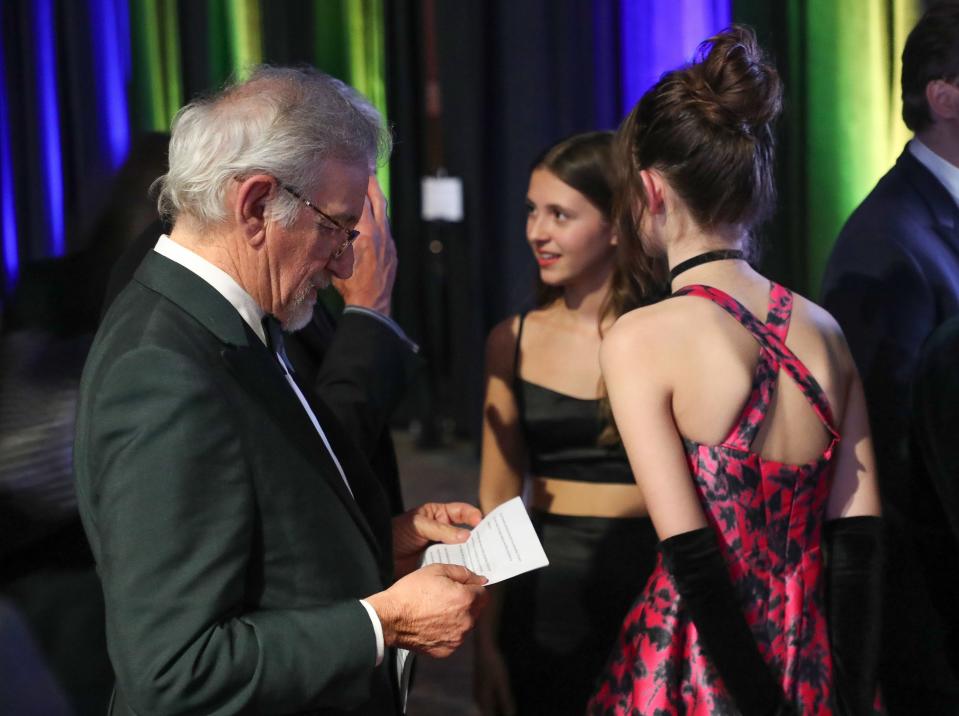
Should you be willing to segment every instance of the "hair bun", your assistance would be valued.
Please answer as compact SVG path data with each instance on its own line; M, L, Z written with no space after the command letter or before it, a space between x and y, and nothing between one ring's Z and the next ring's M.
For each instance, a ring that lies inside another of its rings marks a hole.
M740 25L735 25L701 43L697 52L697 61L684 73L688 91L706 121L734 132L754 137L765 129L779 116L782 106L782 87L778 73L763 53L751 28Z

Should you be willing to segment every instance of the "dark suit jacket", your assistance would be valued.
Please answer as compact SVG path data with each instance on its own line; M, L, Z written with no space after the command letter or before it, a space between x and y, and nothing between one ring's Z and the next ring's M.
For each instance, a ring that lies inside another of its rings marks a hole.
M328 404L367 458L373 471L386 491L393 514L400 514L404 509L397 459L389 429L389 421L420 365L419 359L406 342L380 320L360 312L346 311L337 319L318 301L311 322L303 329L286 337L286 350L298 376ZM378 361L367 360L366 356L378 356Z
M389 508L383 492L353 440L321 401L311 401L356 496L351 497L325 448L274 359L227 301L193 273L157 254L150 254L106 315L92 347L80 387L75 458L79 508L98 566L106 601L108 647L118 676L112 713L291 713L295 712L389 714L395 711L395 683L388 661L376 669L374 632L359 599L381 590L392 581Z
M380 320L361 313L346 312L338 320L318 301L311 322L301 330L285 338L287 352L301 382L322 396L360 448L386 491L394 514L402 512L404 507L395 452L389 430L389 421L421 363L410 347ZM157 220L135 238L113 264L105 293L101 316L130 281L144 257L150 253L160 235L170 230ZM372 361L366 357L374 355L380 359Z
M927 571L930 575L931 596L939 614L943 616L945 651L955 674L959 674L959 583L955 578L959 570L959 425L959 315L940 326L927 341L920 356L913 390L912 435L910 453L917 479L930 487L935 540L930 541Z
M882 678L887 684L906 681L936 690L959 693L959 677L945 660L944 634L953 615L940 613L932 601L945 572L959 568L955 555L936 565L940 542L949 533L931 485L912 469L908 448L910 429L911 388L922 344L930 333L951 316L959 314L959 208L947 190L907 149L847 221L837 241L823 279L823 304L841 325L863 381L877 457L884 516L891 532L887 556Z
M913 454L918 467L928 475L944 506L953 541L959 545L959 446L956 441L959 436L959 315L939 327L930 337L923 348L915 381L913 420ZM959 651L959 640L955 645Z

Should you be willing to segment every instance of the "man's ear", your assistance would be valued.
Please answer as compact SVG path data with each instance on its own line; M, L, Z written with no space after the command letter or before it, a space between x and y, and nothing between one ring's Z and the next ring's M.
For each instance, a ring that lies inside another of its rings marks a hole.
M235 190L235 200L233 204L233 218L237 226L241 228L246 239L252 245L256 245L265 240L267 219L266 210L269 200L273 198L278 188L277 180L269 174L257 174L239 180Z
M664 182L661 176L656 170L640 170L640 177L643 184L645 196L645 210L653 215L661 213L665 210L665 189Z
M925 95L934 119L945 119L952 120L959 119L959 87L948 81L937 79L927 83Z

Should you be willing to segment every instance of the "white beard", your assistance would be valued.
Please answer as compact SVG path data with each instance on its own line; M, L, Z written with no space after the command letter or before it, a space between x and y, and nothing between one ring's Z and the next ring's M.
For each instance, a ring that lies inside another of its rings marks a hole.
M294 297L289 308L287 319L280 324L285 332L290 333L298 331L305 327L312 320L313 310L316 300L316 291L324 289L330 285L330 278L325 272L312 279L301 288Z

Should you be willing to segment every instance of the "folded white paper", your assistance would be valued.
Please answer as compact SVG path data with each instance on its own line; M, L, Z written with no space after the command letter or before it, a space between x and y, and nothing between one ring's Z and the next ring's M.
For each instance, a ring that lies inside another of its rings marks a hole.
M515 497L493 510L472 530L470 538L464 543L454 545L436 544L425 550L421 566L437 563L454 564L466 567L476 574L487 577L489 585L548 565L548 560L520 497ZM407 649L397 649L397 671L401 688L402 710L405 714L413 659Z
M470 538L464 543L452 545L448 544L435 544L425 550L422 566L437 563L461 565L488 579L488 584L493 584L532 570L547 566L548 560L520 497L516 497L495 508L472 530Z

